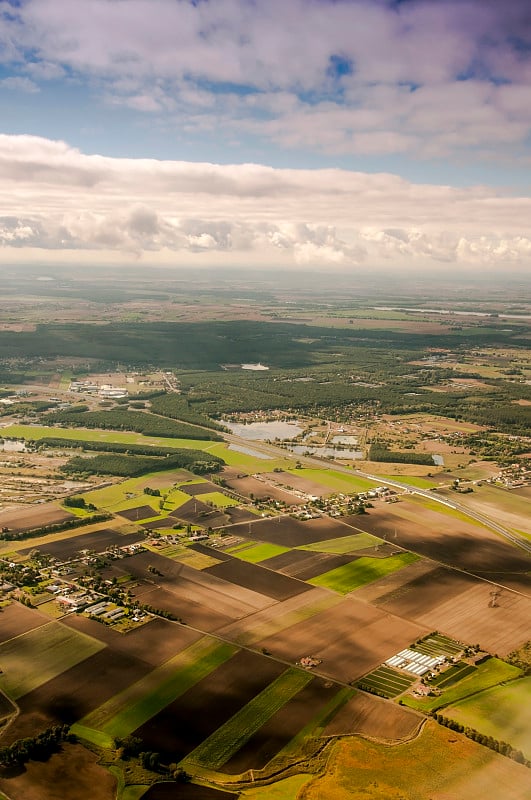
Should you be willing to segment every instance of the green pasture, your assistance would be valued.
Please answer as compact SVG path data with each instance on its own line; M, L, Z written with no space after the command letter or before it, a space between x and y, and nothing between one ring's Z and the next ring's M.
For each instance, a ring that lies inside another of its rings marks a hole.
M522 750L528 759L531 755L531 727L529 723L529 710L531 706L531 677L527 677L512 682L506 685L488 689L445 709L445 715L488 736L508 742L514 747Z
M248 703L193 751L185 760L192 762L214 769L221 767L225 763L281 708L313 679L313 674L292 668L288 669Z
M212 503L217 508L223 509L224 508L237 506L241 504L232 498L220 492L211 492L199 495L197 499L205 503Z
M375 487L378 485L375 481L325 468L321 469L315 468L301 468L299 469L286 469L287 472L320 484L329 488L334 492L340 492L348 494L363 492Z
M474 673L465 677L456 684L443 691L441 695L433 697L415 698L408 696L404 697L404 703L409 706L418 710L426 712L449 706L461 700L508 681L512 681L522 675L522 670L494 657L478 665Z
M421 558L415 554L407 552L385 558L378 558L364 557L320 575L307 581L316 586L321 586L342 594L346 594L369 583L373 582L384 576L393 573Z
M170 450L178 448L184 448L200 450L208 449L212 442L208 440L182 439L174 438L145 436L141 433L95 429L63 428L50 426L26 425L11 425L3 429L2 433L4 437L18 438L29 440L37 440L48 437L95 442L104 442L162 447L166 447Z
M204 637L198 641L115 696L80 721L81 726L101 731L111 737L124 737L131 733L160 711L237 652L238 647Z
M362 532L362 533L340 538L327 540L302 546L299 549L324 553L341 555L376 546L382 544L382 540L370 534Z
M0 645L0 688L11 698L16 700L36 688L103 649L104 645L92 637L70 629L58 622L52 621L26 633L8 640Z
M257 563L281 554L290 550L290 548L280 545L264 543L260 543L238 549L237 551L230 549L231 554L240 559L252 563Z

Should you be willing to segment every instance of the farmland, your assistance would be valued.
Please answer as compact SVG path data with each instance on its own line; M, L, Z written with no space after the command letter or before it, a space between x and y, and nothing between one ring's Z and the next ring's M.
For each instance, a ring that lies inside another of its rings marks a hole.
M69 363L51 353L64 332L60 323L38 330L50 352L13 363L23 340L11 329L0 331L0 348L9 333L10 353L2 375L14 370L21 380L4 392L29 390L2 406L2 437L23 440L0 467L0 523L13 538L0 541L0 686L19 709L0 741L7 746L57 724L68 724L79 738L43 762L30 760L17 776L6 777L0 768L0 791L16 800L55 800L53 782L64 797L112 800L164 799L323 800L466 797L477 800L501 780L506 800L523 800L530 773L523 767L426 718L434 710L480 732L507 741L530 757L522 711L529 698L529 679L503 658L526 641L531 610L528 555L475 518L483 513L511 531L528 531L529 488L501 489L501 465L485 460L491 447L504 454L504 464L525 463L529 367L522 357L529 330L521 323L509 357L523 377L504 375L491 339L512 340L517 334L468 321L464 328L407 313L334 306L306 309L304 298L289 306L289 322L275 321L288 301L273 294L263 319L143 324L141 338L135 325L119 322L130 309L109 304L112 326L68 326ZM397 463L309 458L302 449L342 439L340 447L359 446L365 458L377 441L400 456ZM440 651L457 660L426 680L384 662L410 645L429 655ZM297 420L297 441L247 440L222 430L219 419L270 425ZM128 396L101 404L98 392L74 395L68 385L76 375L130 387ZM223 459L194 475L187 461L169 467L164 458L177 449ZM388 477L413 488L436 490L430 499L404 491L373 490ZM192 784L150 783L170 778L177 765L191 773ZM268 370L243 373L234 359L266 362ZM410 455L441 455L445 465L407 463ZM109 355L109 364L92 363L84 338L90 335L90 349ZM163 305L169 315L193 313L181 300ZM74 522L88 520L92 505L107 519L75 529ZM87 592L86 609L69 610L68 600ZM61 527L30 538L27 532L50 524ZM63 469L73 455L81 472L71 475ZM471 376L463 389L455 372L466 367ZM489 409L497 409L500 432L493 433ZM73 793L64 788L78 769L81 775ZM132 477L115 475L116 457ZM110 355L119 341L121 367ZM10 715L14 706L6 699L0 713ZM460 511L437 502L436 498L460 504Z

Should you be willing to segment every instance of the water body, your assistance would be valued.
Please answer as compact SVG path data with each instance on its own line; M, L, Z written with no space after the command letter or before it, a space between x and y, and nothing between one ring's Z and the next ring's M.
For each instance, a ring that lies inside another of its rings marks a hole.
M228 428L231 432L245 439L251 440L262 441L280 439L292 439L301 433L303 429L294 422L279 421L248 423L250 424L236 423L229 422L225 420L221 420L221 424Z
M331 443L334 445L340 444L345 445L358 445L358 438L353 435L337 435L332 437Z
M290 451L297 455L302 455L309 454L325 458L358 460L363 459L363 452L350 449L338 449L331 447L299 445L292 445L288 447Z
M469 311L448 309L421 308L413 307L396 307L380 306L378 307L371 307L372 310L383 311L395 311L451 315L481 317L496 319L497 317L506 319L525 320L531 319L531 316L523 314L511 314L500 312L496 312L494 317L490 312Z

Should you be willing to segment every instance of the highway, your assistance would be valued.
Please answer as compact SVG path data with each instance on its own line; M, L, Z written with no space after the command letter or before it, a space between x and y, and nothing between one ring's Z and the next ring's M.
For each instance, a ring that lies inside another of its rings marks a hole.
M509 530L488 516L473 510L453 499L442 498L437 492L418 488L403 481L392 480L368 473L313 456L296 456L297 461L307 467L322 469L326 467L335 471L374 481L379 485L391 486L423 497L456 510L483 525L525 551L531 555L531 542ZM266 442L245 439L234 434L222 433L225 440L236 448L246 451L254 451L275 459L282 458L295 458L289 451L282 447Z

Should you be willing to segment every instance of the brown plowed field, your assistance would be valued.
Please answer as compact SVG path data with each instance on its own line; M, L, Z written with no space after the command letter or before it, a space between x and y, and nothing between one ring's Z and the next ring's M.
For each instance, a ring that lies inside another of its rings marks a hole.
M269 719L220 770L226 773L236 775L244 772L249 769L261 769L308 724L312 721L325 705L332 699L339 689L338 685L318 677L311 682Z
M224 514L228 519L228 524L234 524L257 521L257 515L245 508L232 506L234 507L226 507Z
M288 517L277 517L273 519L263 519L251 524L251 536L258 540L283 545L289 547L297 547L318 542L352 535L355 531L347 525L342 525L326 517L312 520L302 521ZM229 531L236 535L244 535L249 536L249 527L241 528L235 526Z
M374 603L397 615L410 619L415 619L448 600L459 602L460 595L478 583L477 579L464 573L458 572L445 567L438 567L433 565L432 569L416 577L399 587L381 595Z
M28 608L16 602L12 602L7 606L0 609L0 643L4 642L16 636L20 635L49 622L49 618L42 615L36 611Z
M276 656L295 662L303 656L310 655L323 660L318 670L334 679L348 682L358 678L392 655L410 644L428 631L419 625L396 617L351 598L347 598L335 606L260 641L259 646L264 647Z
M262 562L262 565L279 571L290 576L305 581L331 570L349 563L355 559L355 556L326 554L307 551L296 550L292 550L287 553ZM297 553L297 557L280 569L272 563L276 558L281 558L285 555L291 555Z
M126 546L144 540L145 536L143 532L128 534L120 534L111 529L104 529L80 535L47 543L40 546L39 550L61 560L66 560L71 558L82 550L87 549L102 552L110 546ZM34 547L27 547L17 551L23 555L31 551Z
M207 607L203 603L195 601L189 597L179 595L172 591L145 583L141 581L138 586L132 590L134 596L140 603L151 606L160 610L169 612L177 618L187 624L206 632L212 632L230 623L235 618Z
M245 562L235 558L230 561L225 561L207 568L202 572L217 576L222 579L262 594L275 600L283 600L309 590L310 587L301 582L251 563Z
M222 488L218 485L208 481L191 484L180 485L179 489L185 493L193 497L203 494L215 492L222 492Z
M151 518L157 516L159 512L158 512L148 505L144 505L122 511L115 513L131 521L137 521Z
M200 638L200 634L161 618L153 619L149 622L125 634L119 632L111 628L79 615L70 615L61 621L70 627L96 638L109 647L112 651L141 661L151 667L155 667L163 663Z
M334 490L324 485L301 476L290 473L280 472L282 473L265 473L263 476L274 484L282 484L283 487L291 487L306 494L320 497L333 494Z
M98 766L98 757L80 745L74 744L64 744L59 753L55 754L47 761L29 761L18 776L8 779L0 779L0 789L12 800L112 800L116 797L116 780L105 768Z
M200 638L201 634L163 620L156 620L124 635L86 618L72 615L65 620L70 626L87 634L98 637L107 647L27 694L19 700L20 714L6 732L5 743L34 734L55 723L73 723L145 675L157 666L178 653Z
M417 730L424 717L419 714L377 697L359 692L344 706L339 711L323 732L323 736L334 736L348 734L359 734L373 738L391 741L409 739Z
M174 511L170 512L169 517L177 520L181 520L188 524L198 525L204 527L219 527L225 525L229 522L228 517L223 513L213 509L205 503L194 498L186 502Z
M135 735L141 737L148 750L159 752L170 761L177 762L190 752L282 673L285 667L269 659L247 651L240 651L146 723L135 731Z
M223 550L199 543L195 543L197 544L190 545L190 549L194 550L217 559L221 561L230 561L233 557L229 554L224 552Z
M484 648L503 657L529 639L529 622L531 618L531 600L507 589L503 589L496 600L497 607L489 608L492 586L479 581L456 599L450 599L431 609L426 614L419 613L416 621L432 630L437 629L453 637L472 644L478 643Z
M378 603L379 597L396 592L396 597L401 596L400 590L408 585L408 583L417 579L434 569L434 562L422 559L406 566L395 572L381 578L356 590L356 598L371 603Z
M433 511L412 502L404 501L391 508L376 505L368 514L344 519L357 528L382 536L391 536L394 543L441 562L482 576L488 573L501 583L505 582L504 576L512 572L511 581L517 575L523 576L524 583L531 566L531 559L500 537L479 526L462 521L447 514Z
M207 609L211 608L234 617L239 617L270 605L271 601L263 594L245 587L245 584L235 585L216 575L212 568L198 570L152 552L143 552L130 557L123 565L129 574L143 579L184 597L200 601ZM154 575L147 569L150 565L159 571L162 575ZM243 563L234 559L230 559L238 564Z
M299 505L304 503L304 500L272 483L259 480L253 477L244 477L246 478L226 479L226 484L236 492L242 495L249 497L253 496L259 499L264 499L269 498L283 502L289 505Z
M69 513L58 507L58 504L54 502L29 506L25 506L0 513L0 527L7 527L10 532L23 532L51 524L61 523L76 518L73 514Z
M178 786L171 783L160 783L152 786L143 796L143 800L237 800L239 795L193 784L183 784Z

